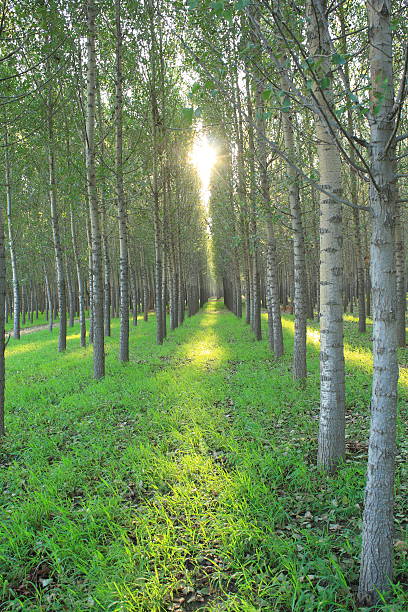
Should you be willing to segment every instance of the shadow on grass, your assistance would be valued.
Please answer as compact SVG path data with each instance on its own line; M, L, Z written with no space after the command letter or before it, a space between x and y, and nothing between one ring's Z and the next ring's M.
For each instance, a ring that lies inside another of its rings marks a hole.
M163 347L154 345L154 318L132 330L130 364L117 362L118 323L114 320L113 335L107 345L107 376L99 383L91 379L92 348L79 349L76 336L70 339L67 354L55 357L56 340L33 340L31 354L15 355L9 390L9 434L4 451L9 454L2 474L4 489L4 539L0 549L3 601L27 609L57 609L148 610L297 610L353 610L352 585L356 577L365 457L354 457L334 480L318 473L308 458L314 457L318 406L318 348L309 343L309 380L302 391L292 381L290 352L278 363L270 353L266 341L256 343L248 327L214 302L170 335ZM361 440L362 409L366 415L369 379L366 369L353 362L347 382L350 407L357 406L355 418L348 429ZM292 330L285 317L285 340L287 351L292 341Z

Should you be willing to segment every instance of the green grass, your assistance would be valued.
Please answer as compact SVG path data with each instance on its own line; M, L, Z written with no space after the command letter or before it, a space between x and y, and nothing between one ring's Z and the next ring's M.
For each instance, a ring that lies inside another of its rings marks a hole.
M25 329L31 327L39 325L45 325L49 323L46 318L46 314L39 312L37 317L34 311L33 321L31 322L30 316L26 316L26 320L24 326L22 320L22 316L20 319L20 323L21 329ZM13 329L13 318L9 316L5 326L6 332L11 332Z
M46 313L38 312L38 319L34 311L33 321L27 314L25 324L23 324L22 320L22 316L20 320L21 330L42 325L48 325L49 323L46 317ZM9 316L7 321L5 325L6 332L12 332L13 328L13 318ZM53 323L58 325L59 321L59 317L55 318L57 319L53 319ZM67 326L69 321L69 316L67 313ZM90 316L89 315L88 311L86 311L86 317ZM68 332L70 329L68 326Z
M292 381L290 350L293 338L293 318L284 316L286 356L278 363L268 350L266 340L256 343L249 329L217 303L212 303L172 334L162 347L156 346L154 317L131 329L131 362L124 365L118 362L118 321L113 321L113 337L107 340L107 376L100 382L92 381L92 348L79 349L78 325L69 332L67 354L56 353L57 337L44 330L10 342L7 348L7 436L1 451L0 475L3 488L2 533L0 548L0 610L54 611L140 611L193 610L251 612L259 611L354 611L354 589L357 581L370 391L369 332L361 338L354 323L346 322L348 458L336 477L325 476L315 468L318 405L318 350L314 325L310 329L308 352L309 375L305 389ZM408 489L402 471L407 454L400 418L396 518L396 540L406 541L403 504ZM396 612L406 610L402 581L407 572L406 551L396 551L396 582L381 609ZM400 382L400 406L406 408L408 377L405 369Z

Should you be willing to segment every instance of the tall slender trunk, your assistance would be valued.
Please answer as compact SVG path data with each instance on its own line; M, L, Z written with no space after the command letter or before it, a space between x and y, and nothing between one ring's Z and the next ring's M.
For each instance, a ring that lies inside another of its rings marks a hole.
M92 255L92 246L91 233L90 228L89 215L87 215L86 223L86 227L88 250L88 275L89 297L88 301L89 313L89 341L91 345L93 343L94 331L94 319L93 296L93 278Z
M245 322L249 325L251 321L251 307L252 297L251 290L250 273L249 250L246 227L245 226L243 230L244 236L244 245L243 249L244 253L244 276L245 298L245 303L246 307L245 316ZM242 224L245 225L245 223Z
M365 277L364 264L362 252L361 238L360 217L358 209L353 209L353 213L355 236L355 242L357 265L358 316L359 320L359 332L364 333L366 332L366 313L365 290ZM352 177L351 195L352 201L356 202L353 194L358 192L355 186L357 182L355 176Z
M161 212L159 188L159 163L161 155L161 142L159 142L159 136L161 121L159 113L157 94L157 65L156 67L157 56L154 5L152 0L147 0L149 9L150 29L150 88L151 108L152 130L153 150L152 154L153 184L152 186L153 196L154 233L155 265L154 284L155 292L156 332L156 341L159 345L163 343L162 289L162 241Z
M30 282L30 300L29 305L30 311L29 313L30 323L33 324L34 316L34 301L33 284L31 279Z
M133 326L137 326L138 320L137 321L138 313L138 288L136 276L136 272L133 264L130 270L130 276L132 283L132 308L133 322Z
M25 326L26 320L26 300L25 287L23 283L21 286L21 306L22 322L23 326Z
M283 336L279 298L279 293L276 258L276 241L274 231L273 221L270 213L267 217L267 256L266 260L267 272L267 284L269 292L268 317L269 343L277 358L281 357L284 352Z
M178 270L176 257L175 250L175 245L171 235L170 240L171 238L170 265L171 263L170 286L170 329L173 330L177 328L178 324Z
M103 282L104 286L103 290L104 318L104 334L107 338L111 336L111 271L109 249L107 230L106 203L104 178L101 178L100 196L101 200L100 205L101 232L103 264ZM98 119L100 138L101 159L105 159L105 132L102 103L101 100L99 79L96 80L96 89L98 113ZM116 114L116 105L115 112Z
M0 438L5 435L4 410L5 388L5 308L6 286L6 272L5 249L5 241L3 215L1 208L0 210Z
M355 239L355 255L357 263L358 306L359 332L365 333L366 329L365 287L364 263L363 258L361 238L360 217L359 209L355 208L353 212ZM351 200L354 204L358 204L358 186L357 177L352 168L350 179L350 196ZM343 10L343 6L339 6L339 12L341 25L342 39L342 52L347 55L347 46L346 25ZM347 115L348 132L353 135L353 114L351 108L348 108ZM349 66L347 62L344 68L344 73L346 81L346 86L349 91L351 90L349 72ZM349 151L350 160L353 164L356 160L354 147L350 146Z
M71 234L73 253L77 277L78 291L79 311L80 333L80 343L81 347L86 347L86 321L85 304L84 285L81 272L80 261L77 242L72 206L70 212L70 216Z
M169 217L168 212L168 192L167 169L165 166L164 170L163 205L163 215L162 234L161 239L163 247L162 276L162 286L161 290L162 298L162 322L163 338L167 338L167 302L168 280L168 253L169 249L168 234Z
M168 286L167 271L167 262L166 247L164 247L163 253L162 276L162 320L163 334L163 338L167 338L167 290Z
M371 0L367 3L369 42L370 80L372 87L370 94L371 162L370 206L372 213L371 268L373 322L373 373L371 407L371 418L364 514L362 552L358 596L361 603L371 605L379 601L379 592L389 589L393 573L393 518L398 367L397 360L397 304L394 244L395 236L395 175L393 158L395 154L394 135L394 102L392 58L391 5L390 0Z
M306 279L305 244L299 192L299 179L295 169L287 163L286 172L288 180L289 200L292 221L293 241L294 281L294 325L295 329L294 338L293 367L293 379L301 379L307 376L306 358L306 331L307 323L306 318L307 314L306 307ZM282 111L282 118L285 149L290 158L295 159L296 155L293 124L293 117L290 112ZM283 76L282 81L284 91L288 91L288 84Z
M254 139L252 94L248 72L246 78L247 107L248 121L248 148L249 164L250 186L249 226L250 238L250 268L252 295L252 327L257 340L262 340L261 323L260 284L258 253L257 218L256 201L257 195L256 180L255 157L255 146Z
M110 337L111 335L111 272L110 261L109 246L106 231L106 219L105 204L103 200L101 214L102 238L103 268L104 300L104 330L105 336ZM100 197L104 198L103 192Z
M149 303L150 299L149 292L149 288L147 270L145 260L144 251L142 248L141 253L141 267L140 271L141 275L142 290L143 296L142 294L143 317L146 322L148 321Z
M233 251L232 271L234 296L234 310L235 314L238 318L242 318L242 291L240 267L240 248L239 244L235 244ZM239 237L239 221L237 217L237 213L234 206L233 188L231 183L230 192L231 205L230 203L231 214L233 219L235 235Z
M14 307L13 308L13 335L15 339L20 339L20 296L18 275L17 266L17 260L12 222L12 201L11 178L11 170L9 156L8 132L6 127L5 134L5 171L6 187L7 209L8 235L8 240L10 255L12 274L13 298Z
M96 82L96 63L95 40L96 36L95 17L95 5L94 0L87 0L87 85L86 140L86 155L87 187L89 203L91 230L93 286L92 290L93 312L93 346L94 378L101 379L105 373L104 332L103 292L102 255L100 220L96 188L95 163L95 104Z
M395 246L396 268L397 303L397 329L398 345L402 347L406 347L406 287L405 264L405 252L404 235L403 212L400 203L396 204L395 225Z
M59 329L58 350L61 352L66 350L67 317L65 277L62 246L61 241L59 225L59 217L57 205L57 193L56 180L53 121L54 106L51 99L52 95L50 90L47 101L48 150L49 190L49 196L51 212L51 219L55 257L57 282L59 319Z
M318 464L326 470L333 472L345 455L344 366L342 293L343 268L342 263L343 237L342 230L342 214L341 205L331 197L321 192L320 197L320 410L318 456ZM314 82L314 94L319 108L316 117L316 133L319 162L320 182L326 190L334 194L341 194L341 161L334 137L328 128L326 120L322 115L328 115L332 96L330 90L326 89L323 96L320 87ZM309 33L310 53L322 60L321 75L330 78L330 61L331 51L329 35L325 18L325 0L309 0L308 5Z
M52 332L53 326L53 305L51 289L49 280L45 265L44 263L44 273L46 289L49 315L49 331Z
M69 322L69 327L73 327L75 320L75 297L74 284L72 280L69 264L69 261L67 257L65 257L66 280L66 284L68 292L68 300Z
M115 0L116 47L116 93L115 116L116 146L115 166L116 172L116 194L118 210L119 236L120 282L120 361L125 362L129 361L129 275L128 252L127 217L127 213L125 201L123 181L123 103L122 81L123 79L122 72L122 50L121 5L120 0Z
M184 278L182 262L181 255L180 236L178 232L177 239L177 256L178 278L178 326L182 325L184 321L185 311L185 297Z
M38 285L37 282L34 286L34 304L36 315L36 319L38 320L39 303L38 302Z
M261 191L263 203L267 218L266 287L267 306L268 316L268 339L271 350L279 357L283 354L283 338L279 302L277 275L276 248L272 216L271 214L270 187L267 165L266 138L266 133L264 115L264 106L261 93L262 89L260 80L256 86L256 112L257 154L261 184Z
M248 238L247 217L246 173L245 169L243 135L243 126L241 96L238 78L238 72L236 67L233 74L234 84L234 121L237 145L237 176L238 214L237 229L240 230L242 246L243 258L244 291L245 295L245 321L248 325L251 320L250 314L252 297L251 293L250 272L249 242Z

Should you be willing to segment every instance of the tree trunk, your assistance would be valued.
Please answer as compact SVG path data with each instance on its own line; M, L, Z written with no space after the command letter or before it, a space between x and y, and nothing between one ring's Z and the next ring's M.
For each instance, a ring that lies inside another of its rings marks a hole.
M90 226L89 220L89 216L87 215L86 225L88 248L88 274L89 296L88 304L89 308L89 343L93 345L94 329L94 319L93 296L93 278L92 255L92 244Z
M279 357L283 354L283 339L280 313L276 269L277 271L276 254L276 248L272 216L271 215L270 186L267 167L266 134L264 116L264 106L261 94L262 90L260 81L258 81L256 88L256 116L257 138L257 153L261 183L261 188L262 198L267 217L267 235L268 233L266 263L267 273L266 284L268 319L268 339L271 350Z
M395 246L396 268L397 303L397 330L398 344L401 348L406 346L406 288L405 265L405 252L404 235L403 212L400 204L396 204L397 207L395 217Z
M262 340L261 323L260 284L259 266L258 257L257 215L256 204L257 192L256 181L255 158L255 150L253 120L253 109L249 76L247 71L246 76L247 110L248 116L248 138L249 160L250 190L249 222L250 240L250 268L252 295L252 327L257 340Z
M373 327L373 358L374 362L371 405L371 418L365 503L363 519L362 552L358 595L359 601L365 605L374 605L379 599L379 592L389 589L393 573L393 518L398 367L397 360L397 319L396 273L394 252L395 210L395 178L394 165L395 148L393 144L394 118L393 107L394 103L392 63L393 53L390 23L391 13L390 0L371 0L367 5L368 16L370 79L373 88L370 93L371 163L370 205L372 214L371 264Z
M92 258L93 288L92 292L93 310L93 346L94 378L101 379L105 373L104 332L103 289L102 258L100 219L96 188L95 163L95 104L96 82L96 64L95 41L96 34L95 21L95 7L94 0L87 0L87 49L88 53L87 60L87 85L86 140L86 155L87 187L89 203L91 230Z
M72 281L69 264L67 256L65 259L66 277L68 293L68 299L69 321L69 327L73 327L75 320L75 295L74 284Z
M3 215L2 211L0 209L0 439L5 435L4 412L5 386L5 307L6 285L6 271L5 248L5 241Z
M276 257L276 242L274 232L273 221L270 214L267 217L267 257L266 261L267 271L267 284L269 292L268 318L269 338L270 345L273 338L273 346L271 346L277 358L281 357L284 352L283 336L279 298L279 294ZM272 330L271 325L270 320L272 323Z
M46 289L49 315L49 331L52 332L53 326L53 305L51 289L49 281L48 274L47 275L45 264L44 265L44 273Z
M104 179L102 177L101 184L101 204L100 208L101 226L102 249L103 261L103 280L104 286L103 291L104 295L103 299L104 309L104 334L107 338L111 336L111 272L108 239L107 234L106 204ZM98 119L100 136L101 158L105 159L105 130L100 92L100 87L98 79L96 85L96 90L98 106ZM115 112L116 114L116 105Z
M364 265L362 249L359 209L353 209L353 214L355 238L355 255L357 263L358 306L359 328L359 333L365 333L366 329L365 287L364 269ZM357 177L353 169L351 169L350 182L351 180L350 191L350 199L354 204L358 204L358 188ZM343 10L343 4L339 8L342 37L342 51L347 54L347 46L346 25ZM348 134L354 134L352 110L348 107L347 114ZM349 67L347 62L344 68L347 90L351 92L349 73ZM356 158L354 147L350 145L349 150L350 161L355 164ZM351 311L352 309L352 299L351 301Z
M307 376L306 358L306 329L307 325L306 318L306 280L305 243L299 193L299 178L295 170L288 163L286 169L289 186L289 202L291 214L293 238L294 282L294 324L295 328L294 335L293 372L294 379L301 379ZM296 159L295 140L294 142L293 116L288 112L282 111L282 118L285 147L287 153L291 159ZM283 90L287 91L288 87L283 77Z
M142 249L141 258L141 271L142 281L143 299L143 303L144 321L148 322L149 302L149 287L148 283L147 272L143 250Z
M54 145L53 115L54 109L51 97L51 92L49 92L47 103L48 146L49 191L49 195L51 212L51 219L55 257L57 283L59 320L59 329L58 350L61 352L66 350L67 313L66 304L66 295L65 278L62 247L59 226L59 218L57 206L57 198Z
M150 21L150 40L151 46L150 53L151 81L150 85L153 149L152 157L153 171L153 198L155 265L154 281L155 295L156 331L156 341L159 346L163 343L162 289L162 256L163 252L162 243L162 236L159 185L158 167L160 156L161 143L159 143L159 133L161 121L159 114L157 95L156 89L157 85L156 78L156 37L154 21L154 10L152 0L148 0Z
M138 312L138 288L134 266L130 267L130 275L132 282L132 308L133 322L133 326L137 326L138 320L137 322Z
M318 464L324 469L331 472L335 471L339 462L345 458L344 370L342 290L343 269L342 264L342 214L341 205L331 197L321 192L320 197L320 412L318 454ZM329 113L328 107L332 97L330 90L325 90L324 97L318 84L314 83L314 94L319 108L316 117L316 131L320 178L320 183L329 193L341 194L341 160L334 138L327 125L326 119L321 116ZM309 0L308 8L310 53L322 60L321 75L330 78L330 61L331 49L325 14L326 9L324 0Z
M80 331L80 343L81 347L86 347L86 322L85 303L84 286L81 273L80 262L77 243L72 207L70 210L71 235L74 259L76 268L78 288L79 313Z
M9 158L8 139L8 133L6 127L5 136L5 172L6 186L7 208L8 236L12 274L13 298L13 337L16 339L20 339L20 297L18 276L17 267L17 261L12 222L12 202L11 179L11 171Z
M129 275L128 252L127 217L123 183L123 101L122 82L123 78L122 73L122 51L121 8L120 0L115 0L116 46L116 93L115 116L116 146L115 169L116 167L116 194L118 210L119 232L120 282L120 361L125 362L129 361Z

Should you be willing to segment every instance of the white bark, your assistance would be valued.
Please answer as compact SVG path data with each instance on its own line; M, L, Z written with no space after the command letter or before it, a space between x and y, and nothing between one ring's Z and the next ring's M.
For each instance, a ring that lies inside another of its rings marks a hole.
M0 209L0 438L4 436L5 432L4 419L4 408L5 386L5 357L4 353L5 349L5 309L6 287L6 272L4 227L2 211Z
M115 0L116 46L116 92L115 115L116 147L115 170L116 168L116 195L118 210L119 234L120 280L120 361L125 362L129 361L129 275L128 252L127 213L124 193L123 176L123 119L122 64L122 40L121 17L121 5L120 0Z
M12 219L12 201L11 178L11 170L9 156L8 132L6 127L5 136L5 172L6 186L7 208L8 236L8 240L12 273L13 299L13 319L13 337L16 339L20 339L20 296L16 252L14 238Z
M95 7L94 0L87 0L87 24L88 28L87 39L87 102L86 125L86 154L87 186L90 215L92 259L92 296L93 318L93 342L94 376L97 380L105 375L104 330L103 293L102 255L100 220L96 188L95 163L95 106L96 84L96 63L95 40L96 36L95 17Z
M341 204L320 191L320 379L320 411L318 453L318 464L325 470L334 471L345 454L344 374L342 282L343 276L343 245ZM328 88L323 95L318 84L314 82L314 93L320 111L316 116L316 132L319 161L320 183L327 192L341 195L341 165L340 156L333 136L328 129L324 116L328 114L327 106L331 103L331 93ZM323 18L325 11L325 3L320 0L309 0L308 5L309 29L309 42L311 55L323 58L321 72L321 76L330 76L330 61L331 51L326 22Z
M372 605L379 599L378 592L388 589L392 578L394 476L395 468L395 441L398 369L397 360L397 308L395 256L394 252L395 208L395 177L393 161L394 147L390 146L386 156L384 152L394 129L393 109L392 38L390 24L391 9L390 0L371 0L367 4L369 28L369 55L372 90L370 104L371 150L371 168L373 180L370 186L370 203L372 211L371 268L373 326L373 355L374 365L371 407L371 419L367 478L363 524L363 540L358 597L361 603Z

